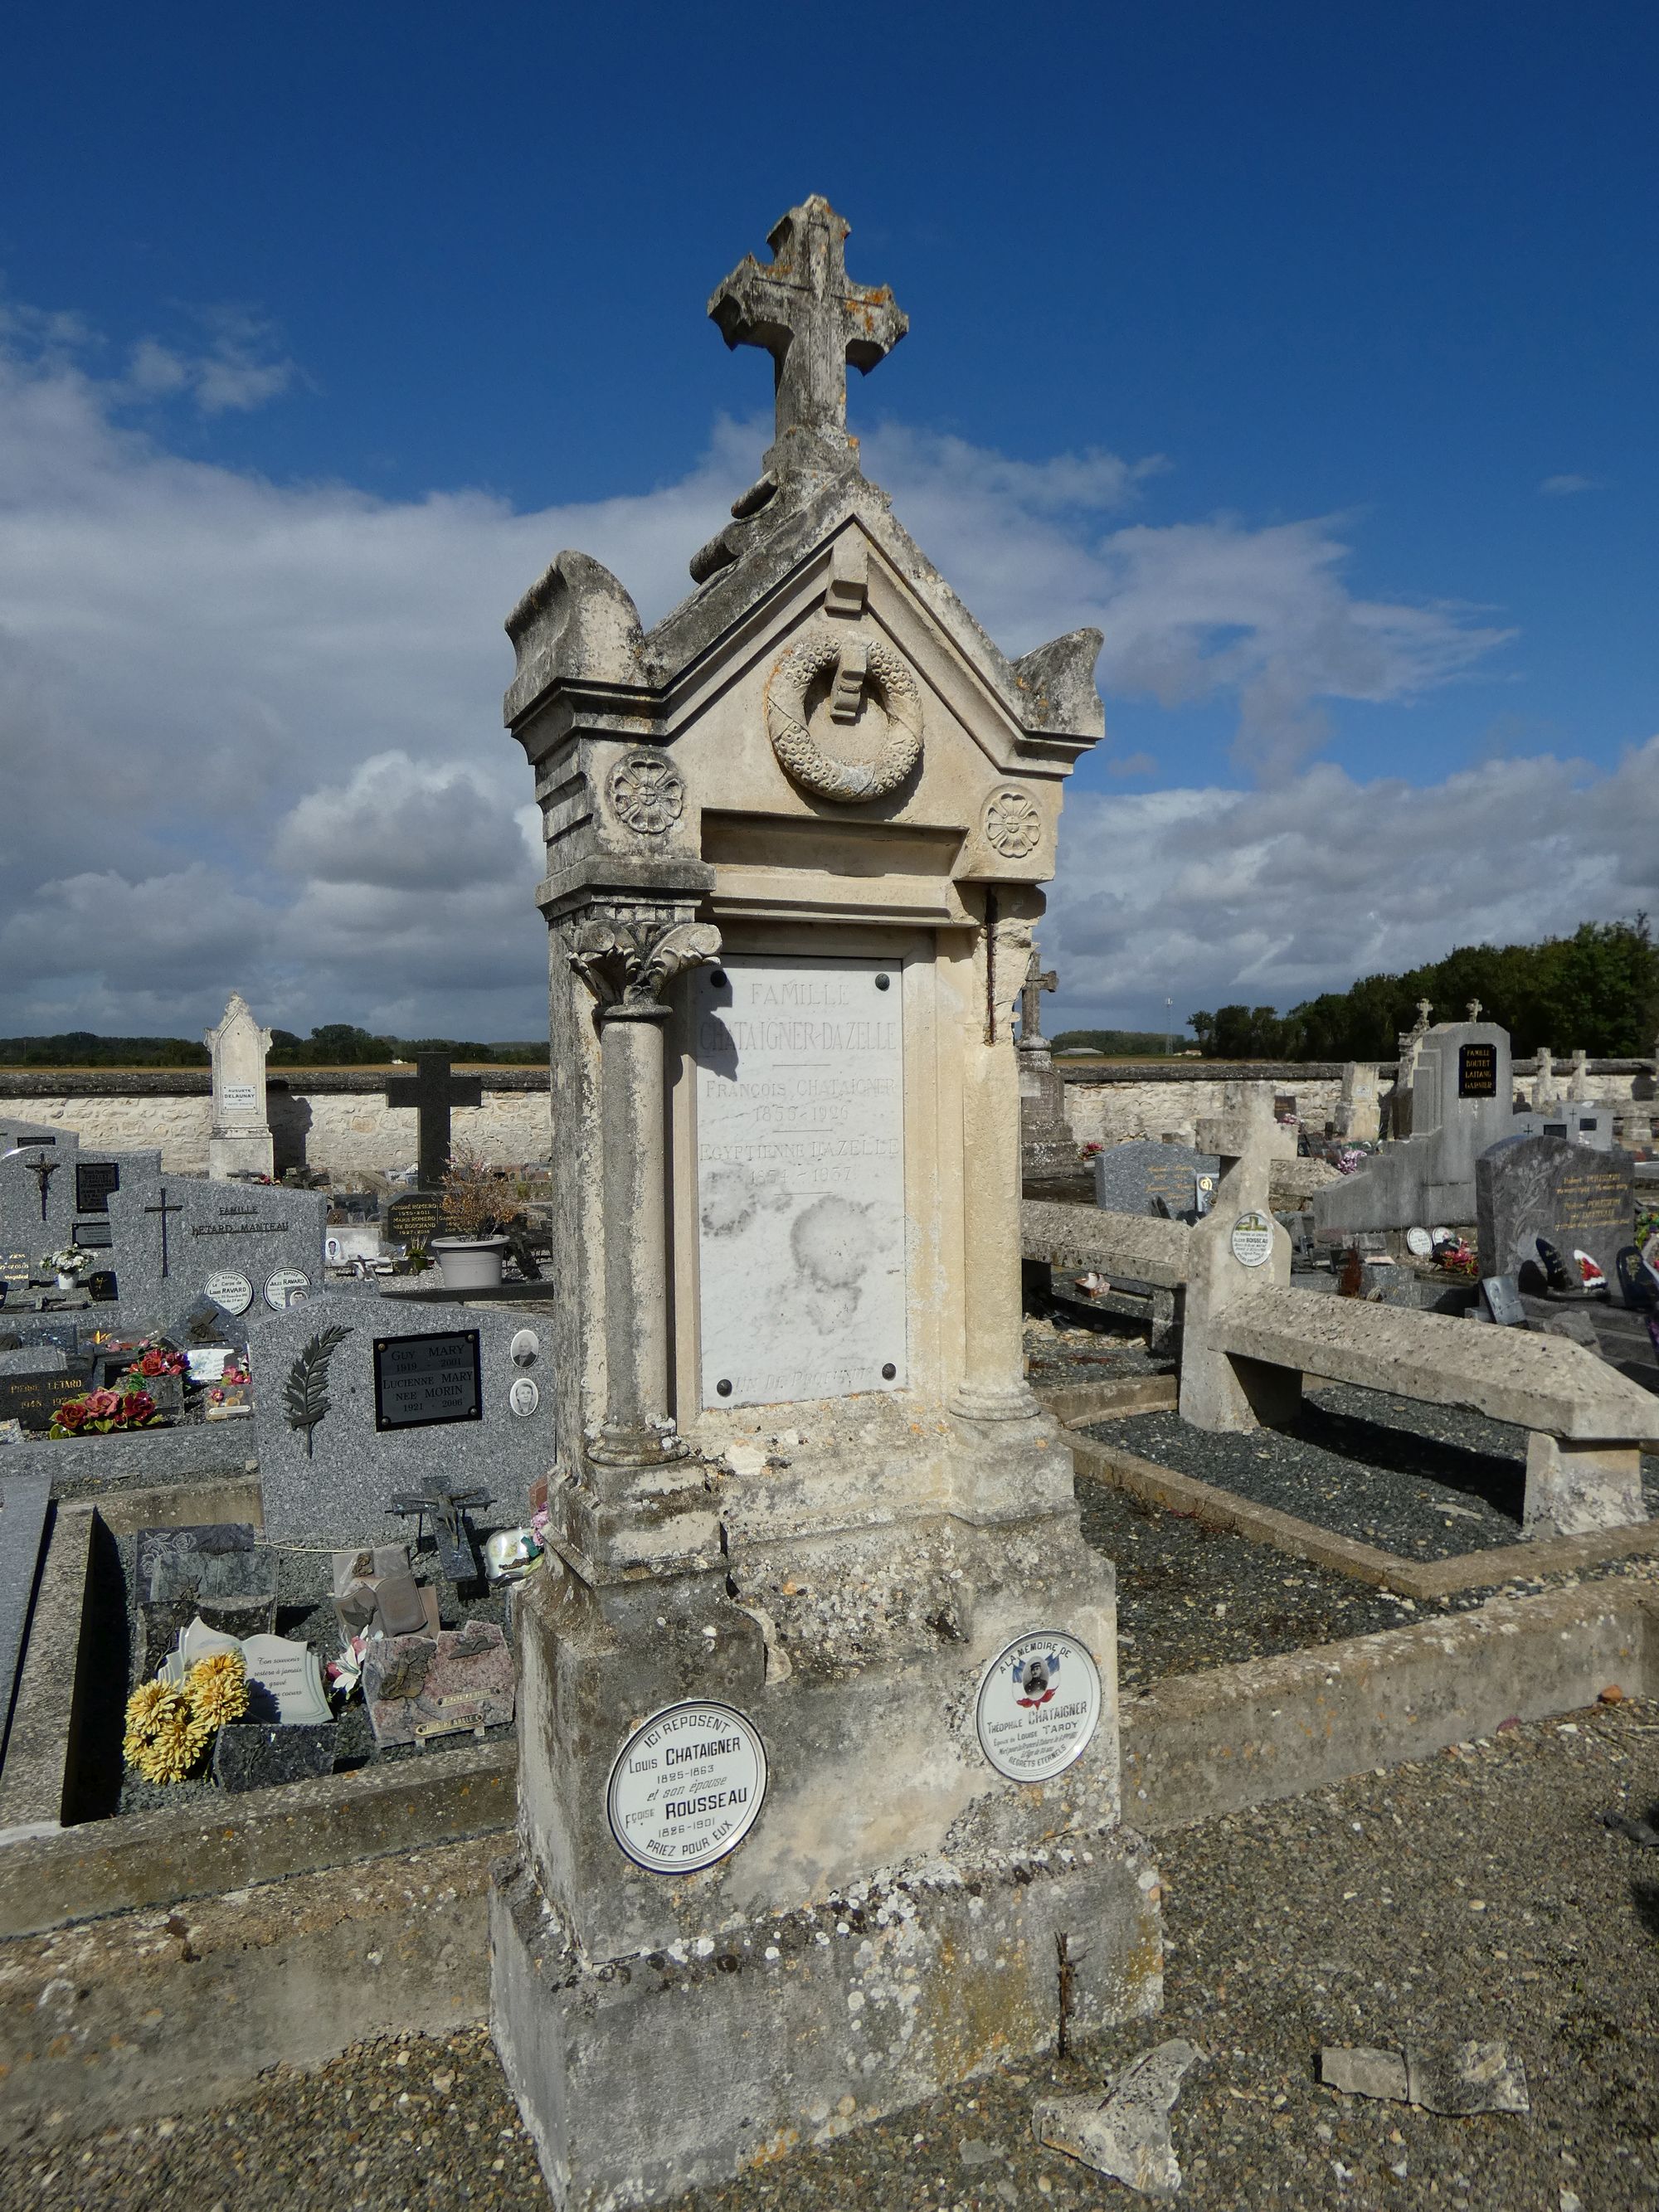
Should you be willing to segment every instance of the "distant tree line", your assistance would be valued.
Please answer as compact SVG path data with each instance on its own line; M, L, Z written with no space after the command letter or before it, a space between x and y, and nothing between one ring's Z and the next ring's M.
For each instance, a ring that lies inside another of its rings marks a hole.
M1084 1048L1107 1057L1163 1055L1167 1044L1164 1031L1142 1031L1116 1029L1080 1029L1064 1031L1049 1040L1052 1049ZM1171 1048L1177 1052L1187 1048L1190 1042L1183 1034L1174 1036Z
M374 1035L353 1025L335 1023L315 1027L307 1039L282 1029L273 1029L269 1064L274 1067L331 1066L384 1064L394 1060L411 1060L420 1052L447 1052L454 1060L500 1065L537 1065L546 1061L546 1042L489 1043L441 1038L407 1039ZM211 1060L205 1045L179 1037L106 1037L91 1032L76 1031L51 1036L0 1037L0 1066L20 1067L118 1068L207 1067Z
M1534 944L1458 947L1443 960L1397 975L1375 974L1360 979L1346 993L1321 994L1279 1016L1273 1008L1228 1006L1188 1017L1201 1053L1218 1059L1301 1061L1392 1060L1399 1036L1414 1027L1419 1000L1431 1002L1432 1020L1462 1020L1468 1001L1480 1000L1483 1017L1508 1029L1515 1053L1526 1056L1546 1046L1562 1055L1581 1047L1594 1057L1639 1057L1651 1054L1659 1026L1659 957L1645 913L1629 921L1582 924L1572 934Z

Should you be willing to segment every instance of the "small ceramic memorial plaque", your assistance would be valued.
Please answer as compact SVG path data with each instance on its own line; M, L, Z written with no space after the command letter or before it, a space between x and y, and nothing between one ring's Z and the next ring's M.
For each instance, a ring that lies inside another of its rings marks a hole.
M1079 1639L1063 1632L1036 1630L1006 1645L988 1668L980 1686L975 1717L979 1743L988 1760L1001 1775L1018 1782L1042 1781L1062 1771L1079 1756L1093 1735L1099 1717L1102 1693L1099 1673L1091 1653Z
M749 1719L733 1709L711 1701L694 1700L668 1707L644 1724L625 1743L611 1772L606 1808L614 1838L625 1854L646 1870L677 1875L709 1866L733 1850L760 1813L767 1786L767 1759L760 1735Z
M1523 1327L1528 1318L1521 1298L1517 1278L1510 1274L1483 1279L1481 1287L1486 1304L1493 1322L1504 1327Z
M482 1419L480 1334L472 1329L375 1340L374 1347L375 1427L380 1431ZM514 1406L514 1412L535 1409Z
M1407 1230L1405 1241L1409 1252L1415 1257L1426 1258L1432 1254L1433 1242L1429 1231L1421 1226L1412 1226Z
M205 1294L232 1316L240 1316L252 1305L254 1294L252 1284L246 1276L234 1271L224 1270L210 1274L204 1286Z
M251 1111L255 1109L258 1103L255 1085L244 1083L228 1083L223 1085L221 1096L224 1108L230 1110Z
M1231 1247L1234 1258L1243 1267L1253 1267L1265 1264L1271 1257L1273 1249L1273 1224L1268 1215L1259 1210L1251 1210L1241 1214L1236 1221L1231 1233Z
M282 1311L307 1299L312 1287L310 1278L298 1267L283 1267L274 1272L265 1284L264 1296L265 1304L274 1311Z
M539 1385L529 1376L521 1376L515 1379L510 1386L508 1395L509 1407L514 1414L526 1418L536 1412L540 1401Z

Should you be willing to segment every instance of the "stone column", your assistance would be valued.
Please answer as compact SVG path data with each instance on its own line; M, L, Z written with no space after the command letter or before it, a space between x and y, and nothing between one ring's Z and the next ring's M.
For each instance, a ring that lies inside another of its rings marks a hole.
M669 1258L665 1205L664 1026L671 1012L662 995L678 973L718 957L719 931L644 909L622 921L588 919L579 928L571 962L600 1000L600 1137L603 1151L605 1412L599 1436L587 1443L587 1456L603 1466L645 1468L686 1455L668 1407Z
M1022 921L998 922L994 917L994 894L988 894L984 947L985 1014L981 1043L963 1054L964 1155L963 1372L951 1406L956 1413L975 1421L1030 1418L1038 1409L1024 1379L1021 1261L1020 1089L1008 1006L1030 958L1030 926Z

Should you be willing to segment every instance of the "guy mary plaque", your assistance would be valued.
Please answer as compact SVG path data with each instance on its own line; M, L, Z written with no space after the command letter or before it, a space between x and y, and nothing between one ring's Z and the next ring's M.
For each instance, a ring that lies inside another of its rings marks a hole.
M1060 1772L1080 1755L1096 1730L1101 1706L1101 1680L1093 1656L1079 1639L1063 1632L1040 1630L1024 1634L1005 1647L988 1669L980 1686L975 1715L978 1740L988 1760L1001 1775L1018 1782L1041 1781Z
M607 1795L608 1816L615 1840L629 1858L648 1871L673 1874L694 1871L714 1863L732 1850L752 1826L765 1796L768 1773L764 1746L751 1722L736 1710L712 1701L692 1700L665 1708L629 1736L612 1767Z
M865 959L793 959L740 955L698 973L695 997L702 1403L706 1407L780 1402L903 1388L907 1382L902 963Z

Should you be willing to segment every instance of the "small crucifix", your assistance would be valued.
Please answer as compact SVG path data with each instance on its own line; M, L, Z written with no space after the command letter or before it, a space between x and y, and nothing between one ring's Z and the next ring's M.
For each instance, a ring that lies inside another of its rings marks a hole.
M1020 995L1021 1044L1032 1044L1041 1042L1040 999L1042 992L1054 993L1057 988L1057 974L1054 970L1042 971L1038 951L1033 946Z
M1472 1024L1479 1022L1482 1011L1482 1004L1477 998L1467 1002L1467 1018Z
M161 1275L164 1280L169 1277L168 1218L171 1213L184 1211L183 1206L179 1201L169 1204L167 1188L164 1185L159 1191L159 1204L144 1206L145 1213L160 1215L161 1241Z
M846 427L846 364L867 374L904 336L909 325L888 287L860 286L848 279L844 248L850 225L816 193L785 214L769 235L774 259L765 266L749 255L714 292L708 309L730 348L754 344L771 352L775 362L775 441L767 456L769 468L781 470L814 457L845 465L853 448Z
M40 1218L43 1224L46 1222L48 1216L48 1188L51 1177L58 1172L62 1163L56 1159L43 1159L28 1162L29 1170L36 1178L39 1188Z
M454 1583L475 1580L481 1572L474 1538L467 1519L468 1513L492 1504L491 1495L481 1486L453 1489L439 1480L430 1483L423 1492L395 1494L390 1500L391 1509L401 1516L416 1515L417 1542L422 1518L430 1516L442 1571Z
M388 1107L416 1109L418 1116L418 1181L420 1188L432 1192L441 1188L451 1159L451 1108L457 1106L478 1106L482 1100L482 1079L453 1077L448 1054L433 1053L416 1055L416 1073L412 1077L389 1077L384 1087Z

